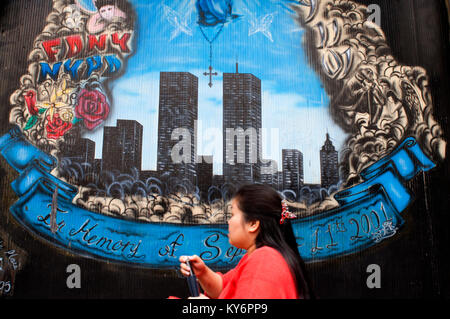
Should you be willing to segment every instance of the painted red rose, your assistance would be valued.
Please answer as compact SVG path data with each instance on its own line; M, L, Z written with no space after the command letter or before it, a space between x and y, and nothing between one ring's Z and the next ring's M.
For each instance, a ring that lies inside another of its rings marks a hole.
M75 108L75 114L77 118L83 119L85 125L90 131L102 123L107 117L109 113L109 106L107 101L105 95L100 92L96 90L91 90L83 89L80 93L78 97L78 102Z
M64 135L64 134L72 128L72 123L64 121L61 119L58 113L54 113L56 114L53 114L53 121L49 115L47 116L47 120L48 122L46 127L47 133L47 137L53 139L57 139Z
M31 115L35 115L38 114L38 109L36 106L36 92L33 90L28 90L24 95L28 111Z

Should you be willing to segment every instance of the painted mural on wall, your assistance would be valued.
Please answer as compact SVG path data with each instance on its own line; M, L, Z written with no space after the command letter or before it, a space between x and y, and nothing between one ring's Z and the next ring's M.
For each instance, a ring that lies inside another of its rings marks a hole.
M368 7L346 0L257 1L207 0L159 1L135 0L55 0L45 27L30 49L28 73L20 77L20 85L11 96L10 123L15 126L0 139L1 155L20 176L10 184L19 199L10 209L11 214L27 229L41 238L74 254L154 268L174 267L183 254L198 254L212 266L227 268L236 264L243 252L229 245L227 238L228 199L243 183L266 183L279 190L298 217L293 223L301 254L308 263L353 253L368 248L394 236L404 224L402 214L415 197L405 185L416 175L431 169L445 158L445 144L439 124L435 121L426 70L420 67L400 65L391 54L382 30L372 21Z

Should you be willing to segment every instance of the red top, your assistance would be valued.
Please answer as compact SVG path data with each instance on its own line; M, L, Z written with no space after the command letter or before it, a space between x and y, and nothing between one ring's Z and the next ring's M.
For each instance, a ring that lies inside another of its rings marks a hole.
M298 295L296 286L295 279L291 273L287 263L281 254L276 249L266 246L254 250L250 255L246 254L242 257L237 266L225 274L218 273L222 276L223 282L223 290L217 299L298 299Z

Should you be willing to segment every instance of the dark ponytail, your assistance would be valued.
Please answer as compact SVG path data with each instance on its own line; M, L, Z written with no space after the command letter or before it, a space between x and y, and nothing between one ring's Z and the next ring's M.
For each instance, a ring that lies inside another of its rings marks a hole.
M299 296L308 299L315 299L307 274L304 262L300 255L291 223L287 218L281 225L280 223L282 207L281 203L282 199L280 195L275 190L268 186L260 184L243 185L234 196L237 201L238 207L244 214L244 218L246 222L260 220L260 230L256 239L256 247L268 246L273 248L280 252L286 261L295 279Z

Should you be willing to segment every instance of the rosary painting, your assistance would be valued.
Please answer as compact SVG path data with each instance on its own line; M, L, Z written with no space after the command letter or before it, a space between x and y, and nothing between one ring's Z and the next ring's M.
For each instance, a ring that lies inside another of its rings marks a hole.
M59 255L57 264L78 264L95 262L98 269L107 268L112 277L122 269L136 269L139 274L160 272L172 276L180 255L198 254L209 266L225 270L235 266L245 252L228 244L227 221L230 216L229 200L241 185L252 183L268 184L281 194L295 218L292 223L300 254L314 273L320 291L320 278L330 263L359 263L362 254L378 255L382 264L390 248L407 246L413 223L410 218L416 204L425 202L426 214L431 215L427 190L432 174L447 166L445 125L442 107L436 111L434 78L424 66L404 64L395 54L381 25L381 5L353 0L162 0L40 0L48 8L20 46L25 50L22 73L8 80L7 90L2 87L3 114L0 140L1 182L0 265L1 295L27 295L13 284L31 267L39 254ZM431 295L439 285L438 260L434 259ZM25 11L21 1L10 1L5 10ZM8 61L14 58L2 43L0 55ZM426 217L428 232L436 217ZM325 284L322 291L340 297ZM152 296L166 298L155 291Z

